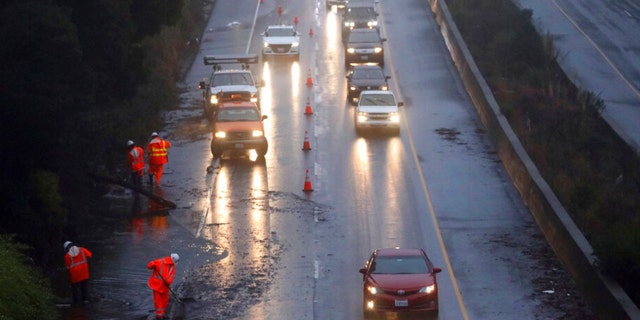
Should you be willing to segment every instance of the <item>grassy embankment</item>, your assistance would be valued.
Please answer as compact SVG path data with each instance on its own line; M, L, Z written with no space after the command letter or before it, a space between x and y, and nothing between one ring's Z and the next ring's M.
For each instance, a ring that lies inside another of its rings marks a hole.
M475 61L493 92L503 112L538 168L595 250L601 270L615 278L635 302L640 306L640 288L634 284L640 283L640 204L640 162L638 156L603 120L600 113L606 106L597 95L576 87L557 64L558 53L554 48L551 36L538 34L531 20L532 10L518 8L509 0L484 1L466 0L448 0L447 5Z

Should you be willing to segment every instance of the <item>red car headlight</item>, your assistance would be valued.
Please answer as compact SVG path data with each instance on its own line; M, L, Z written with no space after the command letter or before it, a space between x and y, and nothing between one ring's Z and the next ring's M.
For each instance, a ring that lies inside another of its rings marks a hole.
M426 286L427 287L422 287L419 292L429 294L435 292L436 288L435 283L434 285Z

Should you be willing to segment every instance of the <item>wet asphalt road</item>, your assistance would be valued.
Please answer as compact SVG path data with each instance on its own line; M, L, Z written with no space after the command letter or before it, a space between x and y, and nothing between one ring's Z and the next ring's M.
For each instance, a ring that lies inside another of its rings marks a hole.
M146 262L177 251L181 256L174 289L185 302L185 309L173 307L172 318L201 319L362 319L361 266L375 247L404 246L425 248L435 265L444 269L438 278L440 291L440 319L585 319L589 315L566 272L556 261L483 134L476 113L461 86L425 1L407 0L401 4L379 3L382 31L388 39L385 72L392 76L391 87L404 103L400 136L380 134L357 136L353 128L353 111L346 98L342 45L339 36L339 17L335 11L327 12L322 1L267 1L239 0L232 2L218 0L201 41L201 49L183 84L182 105L166 114L167 127L160 134L173 143L161 188L155 191L178 204L176 209L166 210L116 187L87 216L87 231L76 241L92 250L92 304L74 310L66 319L147 319L153 307ZM196 83L212 71L202 64L202 55L259 52L261 44L258 34L269 24L292 21L297 16L302 37L300 62L273 60L252 67L255 74L267 84L261 89L263 113L269 115L264 127L271 146L264 160L250 154L240 154L213 160L209 151L210 125L202 115L202 99ZM302 192L307 169L314 192ZM306 131L312 150L301 151ZM422 36L414 39L404 31L409 27ZM313 115L304 115L307 100L313 108ZM278 3L284 9L281 19L276 12ZM311 87L304 85L309 76L314 80Z

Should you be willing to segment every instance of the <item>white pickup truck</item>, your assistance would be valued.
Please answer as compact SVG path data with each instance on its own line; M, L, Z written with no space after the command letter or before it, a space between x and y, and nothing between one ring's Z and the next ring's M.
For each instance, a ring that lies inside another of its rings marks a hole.
M395 96L391 91L375 90L365 90L360 93L358 103L354 110L354 124L357 133L361 133L363 129L367 128L376 129L390 129L394 134L398 134L400 129L400 118L399 107L404 105L403 102L398 102Z

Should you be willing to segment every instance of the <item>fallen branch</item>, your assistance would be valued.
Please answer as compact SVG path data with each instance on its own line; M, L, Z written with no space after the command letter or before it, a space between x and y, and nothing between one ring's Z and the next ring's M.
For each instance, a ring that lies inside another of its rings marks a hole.
M123 187L127 188L144 195L151 200L166 207L174 209L177 207L175 203L171 201L161 197L153 193L138 186L113 178L92 173L86 173L91 177L98 181L116 184Z

